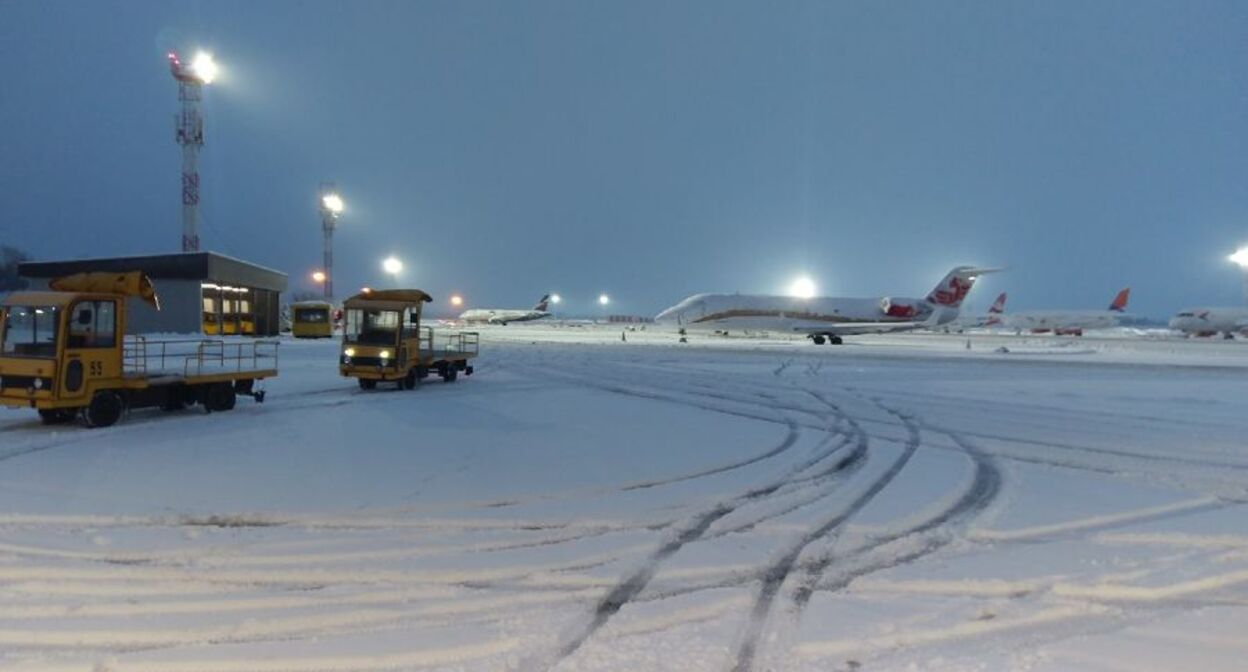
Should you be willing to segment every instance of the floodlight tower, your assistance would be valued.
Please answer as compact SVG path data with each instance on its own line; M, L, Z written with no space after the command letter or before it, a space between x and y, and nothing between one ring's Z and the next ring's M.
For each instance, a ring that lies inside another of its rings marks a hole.
M344 202L332 183L322 183L320 191L320 207L324 238L323 272L324 276L323 285L324 297L327 301L333 298L333 262L332 239L337 220L344 209Z
M183 158L181 179L182 189L182 252L195 252L199 251L198 220L199 188L198 155L203 143L203 121L199 111L203 85L211 83L217 74L217 67L211 55L200 51L189 65L183 65L177 53L170 51L168 57L172 75L178 83L181 112L175 119L175 140L183 148Z

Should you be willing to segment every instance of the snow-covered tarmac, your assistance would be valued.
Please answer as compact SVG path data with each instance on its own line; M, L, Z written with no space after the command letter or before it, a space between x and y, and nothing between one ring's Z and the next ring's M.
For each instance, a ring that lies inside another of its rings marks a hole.
M681 346L670 334L605 328L513 325L485 330L477 374L449 385L432 379L416 391L363 391L336 374L336 342L287 341L265 405L244 400L229 414L138 412L108 430L42 427L33 412L0 411L0 669L158 672L356 670L1242 670L1248 657L1248 343L1111 338L1060 339L916 334L857 338L839 348L783 339L694 338Z

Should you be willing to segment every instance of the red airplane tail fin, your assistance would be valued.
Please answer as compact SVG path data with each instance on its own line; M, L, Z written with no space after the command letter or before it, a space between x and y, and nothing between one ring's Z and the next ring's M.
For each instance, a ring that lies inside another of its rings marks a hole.
M996 299L989 309L988 312L996 315L1003 314L1007 296L1006 292L1002 292Z
M1119 312L1123 312L1126 310L1129 298L1130 287L1120 290L1109 306L1108 310Z

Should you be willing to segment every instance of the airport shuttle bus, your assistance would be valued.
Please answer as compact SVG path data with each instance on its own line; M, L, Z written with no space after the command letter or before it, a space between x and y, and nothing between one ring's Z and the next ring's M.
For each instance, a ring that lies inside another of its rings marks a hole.
M356 378L361 389L374 389L379 382L393 382L401 389L412 389L431 373L436 373L446 382L455 382L460 372L470 376L474 371L471 361L479 352L479 336L474 332L435 334L432 328L421 326L422 305L433 299L420 289L395 289L391 290L367 290L344 301L344 331L339 365L341 375Z
M296 338L333 338L333 305L324 301L303 301L294 303L291 305L292 321L291 333Z

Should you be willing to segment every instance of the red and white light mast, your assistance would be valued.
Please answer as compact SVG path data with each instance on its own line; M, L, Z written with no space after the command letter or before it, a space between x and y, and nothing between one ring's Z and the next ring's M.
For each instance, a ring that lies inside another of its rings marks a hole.
M333 234L338 219L345 207L344 202L332 183L321 183L320 192L320 210L322 218L322 226L324 239L322 279L324 299L332 302L333 294Z
M176 52L169 52L168 57L172 74L178 83L181 112L175 119L176 142L183 148L182 181L182 252L195 252L199 251L198 220L199 189L198 154L203 144L203 121L199 110L203 85L211 83L216 76L218 69L210 53L198 52L189 65L182 64Z

